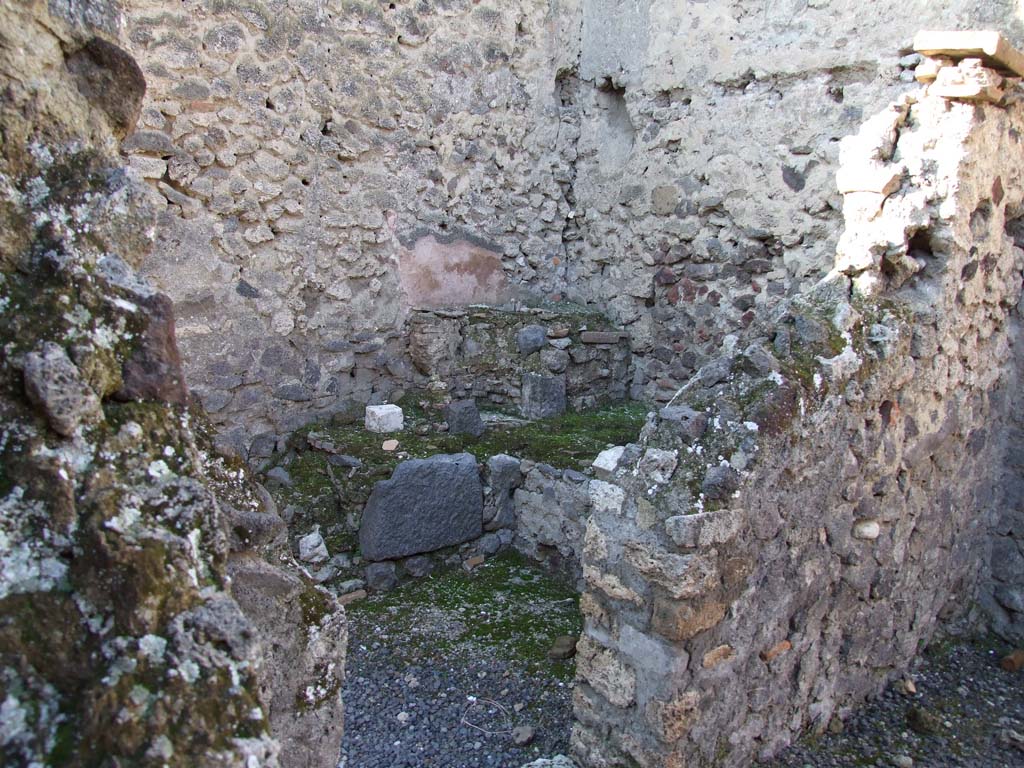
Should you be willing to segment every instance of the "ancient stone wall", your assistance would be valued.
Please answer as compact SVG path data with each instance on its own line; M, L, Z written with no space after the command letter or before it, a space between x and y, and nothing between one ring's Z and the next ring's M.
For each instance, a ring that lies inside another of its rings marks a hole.
M126 144L134 170L149 181L164 208L161 257L148 260L145 269L177 302L188 375L229 442L246 449L253 434L285 432L336 407L340 398L383 401L410 376L404 325L408 309L568 297L595 306L628 328L639 365L630 382L633 396L666 399L722 344L751 326L757 316L822 276L838 235L840 199L832 188L839 139L913 82L909 39L920 27L997 26L1016 35L1021 27L1011 0L921 2L913 12L893 0L874 6L869 20L856 0L686 3L647 0L627 6L606 0L525 0L512 4L379 2L231 2L192 0L179 6L131 0L130 40L151 84L139 131Z
M867 14L861 0L713 0L709 2L582 0L580 60L572 78L562 79L580 133L573 170L574 213L567 288L572 299L597 303L630 331L637 370L632 390L635 397L666 399L732 335L742 336L758 316L817 280L830 268L841 224L841 199L834 187L839 141L901 92L913 88L911 39L919 29L997 28L1019 42L1023 31L1017 4L1008 0L876 0Z
M132 130L146 85L138 65L121 46L122 19L117 3L100 0L70 3L30 0L0 6L0 282L0 762L11 766L125 764L144 766L335 766L339 751L346 628L339 605L291 564L282 546L284 526L268 496L242 468L215 456L202 410L190 406L177 348L171 303L133 270L152 244L154 217L144 189L128 180L117 154L119 139Z
M605 457L603 478L590 483L591 509L583 556L585 635L579 647L574 748L585 766L745 765L790 743L804 728L822 728L881 687L919 652L939 625L990 623L1006 637L1019 640L1022 626L1016 423L1011 421L1024 254L1020 238L1023 106L1013 84L1004 104L958 102L916 90L877 115L839 148L846 228L831 277L777 310L750 343L706 363L645 428L638 445ZM994 620L978 610L979 600L994 612ZM1008 484L1000 468L1008 452Z
M442 383L453 399L476 397L481 405L536 410L537 403L524 402L524 377L531 375L554 381L564 392L564 405L577 411L626 400L630 358L628 335L612 328L606 318L597 313L570 312L568 306L555 310L533 310L507 311L476 307L466 310L419 310L412 313L409 324L409 350L413 366L432 383ZM530 392L528 383L525 387L528 401Z
M138 131L125 143L133 170L150 183L162 206L160 256L147 260L144 271L174 298L179 314L179 336L190 381L217 423L244 448L253 433L289 431L317 414L329 414L342 397L382 402L410 371L402 328L409 308L561 296L565 280L564 222L569 213L572 134L563 129L555 72L575 61L574 44L562 30L576 18L560 1L518 0L513 3L309 0L151 2L130 0L128 36L150 84Z

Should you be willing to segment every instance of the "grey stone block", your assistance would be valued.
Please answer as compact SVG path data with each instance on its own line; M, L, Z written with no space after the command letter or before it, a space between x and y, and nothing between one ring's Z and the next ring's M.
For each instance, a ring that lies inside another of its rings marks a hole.
M365 580L370 589L377 591L387 591L394 588L398 583L395 564L392 562L379 562L371 563L365 570Z
M466 542L481 536L483 503L482 488L475 458L471 454L463 453L406 461L398 466L390 479L377 483L364 509L359 535L360 548L364 557L372 561L400 558Z
M560 415L566 411L566 384L564 375L554 376L546 376L527 372L523 377L521 410L524 417L532 419L546 418Z
M484 426L474 399L469 399L452 401L446 408L446 420L449 425L449 433L454 434L467 434L478 438L484 431Z
M527 325L520 330L517 335L517 345L521 354L525 356L532 354L546 347L548 342L546 329L542 326L538 325Z

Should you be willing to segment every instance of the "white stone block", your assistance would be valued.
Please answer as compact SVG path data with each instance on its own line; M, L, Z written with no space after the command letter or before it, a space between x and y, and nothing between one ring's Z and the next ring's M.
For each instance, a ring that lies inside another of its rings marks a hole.
M306 562L317 564L324 562L330 557L318 525L312 532L300 538L298 542L300 559Z
M384 405L367 406L365 412L365 428L369 431L377 433L386 433L402 431L404 427L404 415L400 406L389 404Z
M599 476L607 476L614 473L625 450L625 446L615 446L601 452L595 459L592 464L593 468L597 471Z

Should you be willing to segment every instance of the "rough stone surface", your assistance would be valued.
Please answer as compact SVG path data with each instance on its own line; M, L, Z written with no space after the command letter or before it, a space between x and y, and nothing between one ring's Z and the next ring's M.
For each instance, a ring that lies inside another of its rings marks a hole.
M323 538L319 530L319 526L317 529L302 537L298 540L299 554L300 559L306 562L316 564L324 562L329 559L329 553Z
M381 562L377 563L372 563L365 569L365 577L366 583L372 590L379 591L386 591L394 588L398 583L398 579L396 573L396 565L392 562Z
M445 411L445 418L449 426L449 432L453 434L466 434L478 438L484 431L484 425L475 401L471 399L454 401L448 405Z
M368 431L378 433L387 433L403 431L404 425L404 415L400 406L388 404L386 405L366 406L364 426Z
M520 409L524 417L532 419L548 418L560 415L566 411L566 382L564 376L548 376L532 373L528 373L523 375L522 386L522 400Z
M42 408L51 428L65 437L70 437L81 424L93 423L102 418L100 401L95 392L84 382L78 369L59 345L47 341L40 352L26 354L23 371L26 394L33 403Z
M1020 147L1014 138L1024 127L1021 105L958 103L921 91L880 112L841 146L842 163L894 165L902 184L885 200L876 192L849 191L844 206L847 227L838 245L834 274L778 310L769 324L752 326L749 340L738 341L679 388L677 402L644 428L637 453L678 451L679 463L668 485L626 463L590 485L591 507L583 556L585 629L578 670L574 751L584 765L679 765L709 761L735 767L775 754L805 728L824 729L902 670L939 627L990 626L1009 641L1021 637L1021 569L1017 408L1019 304L1022 293ZM702 430L681 429L680 408L708 402ZM777 366L764 358L774 348Z
M5 75L0 105L0 379L0 671L0 763L15 766L101 763L148 766L332 766L337 764L342 726L340 693L344 667L345 617L332 597L308 581L283 547L283 522L266 494L245 471L216 455L203 409L186 406L169 302L133 270L151 249L155 220L146 192L121 166L118 138L133 128L145 84L124 44L121 4L99 0L71 3L31 1L0 5L0 69Z
M377 483L364 509L359 534L360 549L364 557L370 560L386 560L427 552L467 541L481 536L483 506L482 487L475 459L471 454L438 455L427 459L406 461L398 465L390 479Z
M517 346L520 354L526 356L539 351L547 346L548 340L547 328L539 325L528 325L520 329L516 337Z
M523 399L521 381L525 373L564 375L566 406L578 410L624 401L627 395L631 356L627 338L605 347L583 347L575 343L581 336L580 327L608 327L608 318L565 305L558 310L536 309L515 311L481 307L455 311L414 312L409 319L408 333L409 353L415 370L432 381L443 383L453 399L475 398L478 402L506 406L521 406ZM523 355L520 335L530 338L541 354ZM563 334L556 338L540 333L545 327L558 329ZM553 342L573 346L572 352L552 347Z

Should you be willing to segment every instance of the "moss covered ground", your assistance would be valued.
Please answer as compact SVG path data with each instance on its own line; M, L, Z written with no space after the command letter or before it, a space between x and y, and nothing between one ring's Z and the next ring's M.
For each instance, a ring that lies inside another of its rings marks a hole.
M470 572L456 567L418 580L407 582L395 590L351 604L347 609L351 621L365 629L368 625L407 628L407 643L403 649L404 662L415 663L429 658L456 653L462 647L484 648L503 658L523 662L563 680L573 679L574 661L551 661L546 654L557 636L578 634L583 630L577 595L569 585L511 550L490 559ZM430 629L435 624L444 624L444 632L436 633Z
M629 403L532 422L491 423L480 438L437 431L443 419L443 408L426 394L408 396L400 402L405 414L405 429L400 433L382 435L366 431L361 424L311 426L300 431L291 439L296 450L286 467L294 485L274 491L281 506L293 505L305 528L319 523L330 553L353 550L358 517L377 481L388 479L401 460L468 451L481 463L493 455L504 453L562 468L580 469L589 465L595 456L609 445L636 441L648 409L642 403ZM308 447L311 434L314 440L331 442L335 453L359 458L361 466L353 468L333 466L329 463L330 453ZM398 450L383 451L384 440L398 439Z

